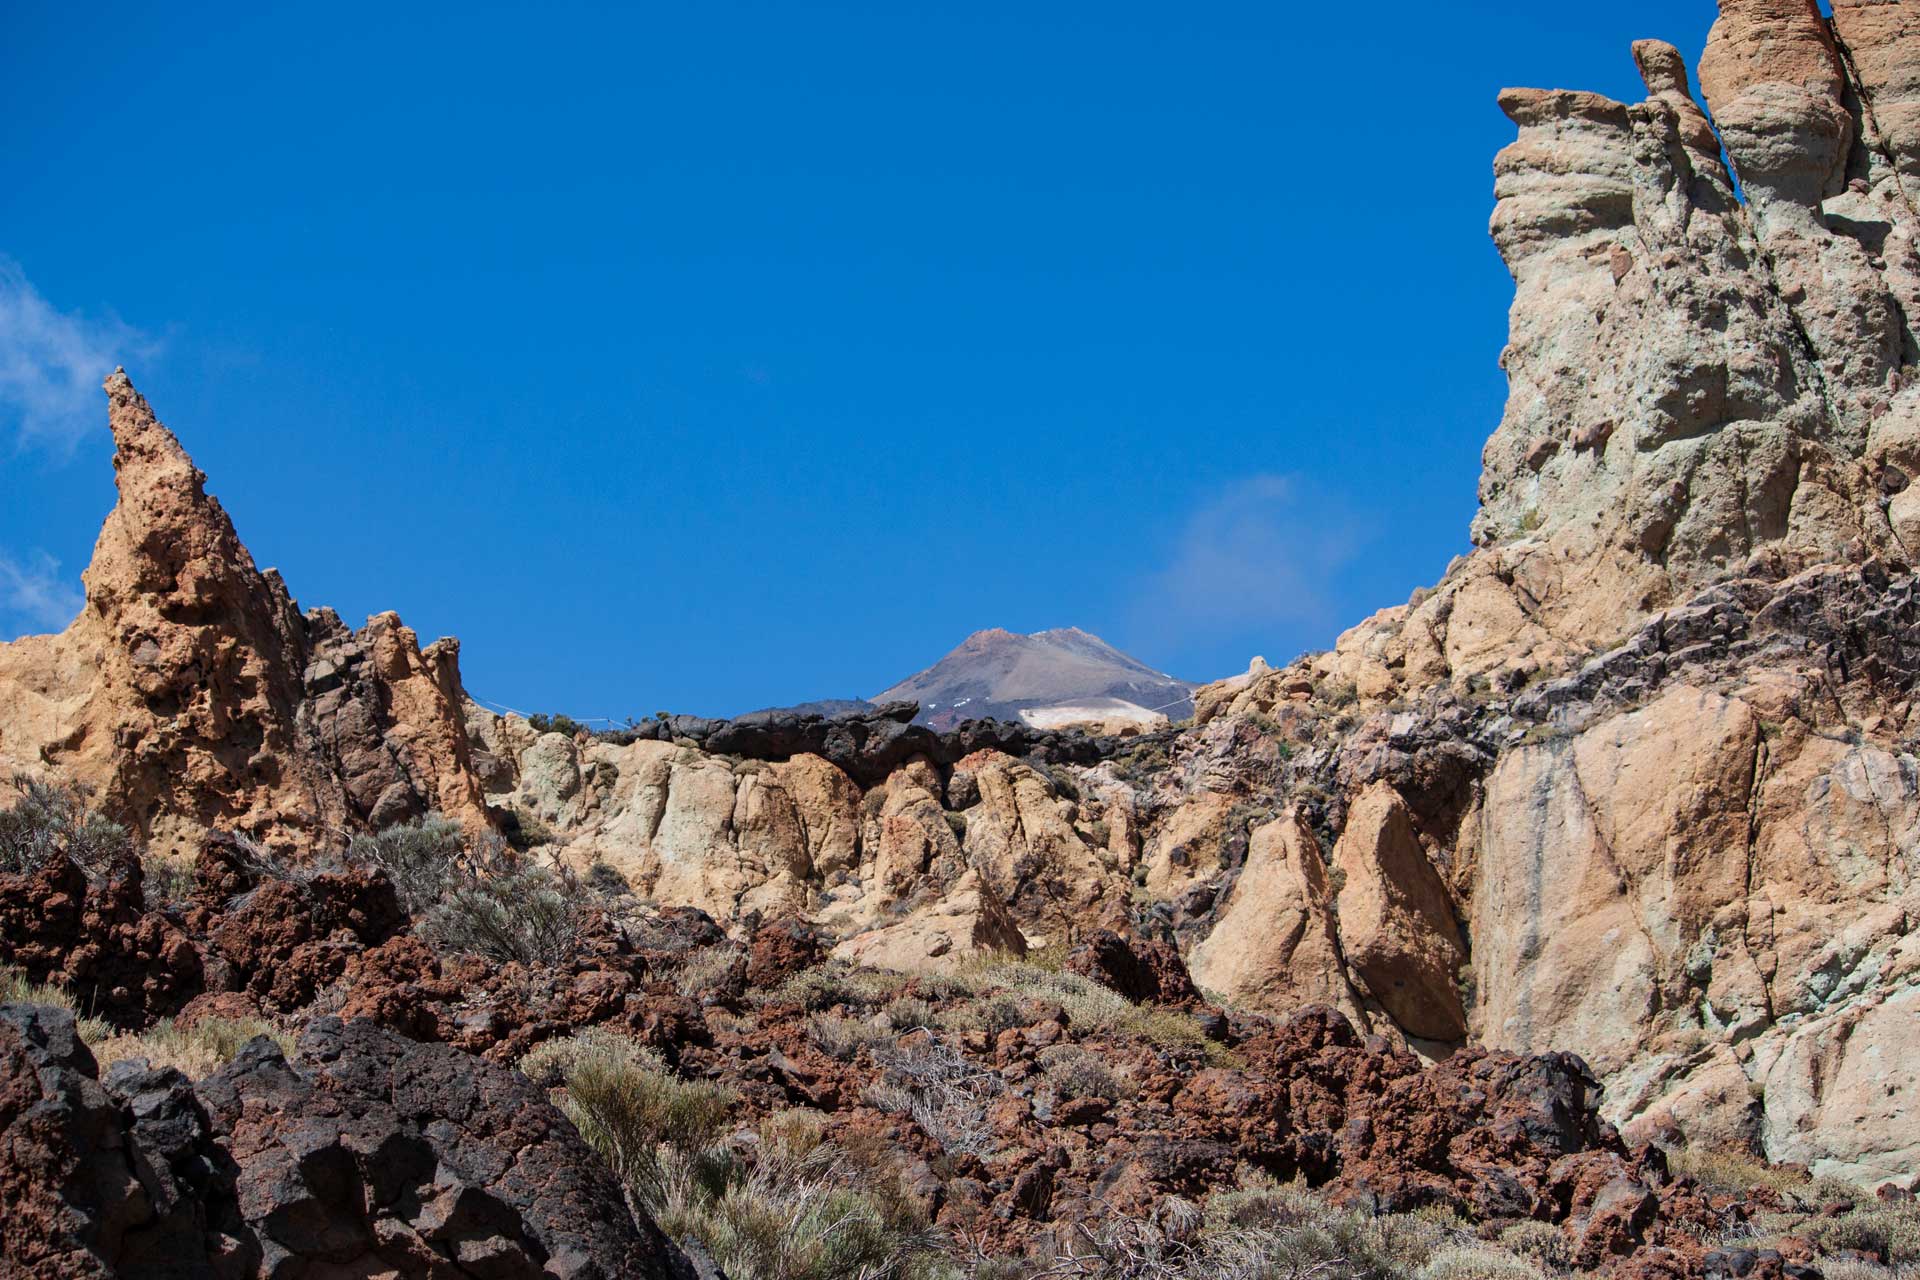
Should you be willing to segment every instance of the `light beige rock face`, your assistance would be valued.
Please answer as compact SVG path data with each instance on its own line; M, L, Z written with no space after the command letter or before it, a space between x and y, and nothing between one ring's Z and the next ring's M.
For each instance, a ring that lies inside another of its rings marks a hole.
M1771 677L1746 694L1789 720L1763 719L1745 698L1679 684L1642 708L1602 720L1568 740L1512 751L1492 771L1480 816L1479 878L1470 921L1478 995L1473 1031L1492 1044L1576 1047L1610 1083L1610 1106L1622 1121L1643 1115L1701 1141L1758 1143L1771 1158L1810 1161L1848 1177L1883 1180L1920 1145L1919 1082L1895 1061L1890 1030L1909 1014L1920 951L1911 864L1920 851L1920 791L1913 757L1819 733L1795 712L1798 695ZM1809 679L1800 692L1817 701L1819 686Z
M907 972L949 972L985 955L997 953L1021 956L1028 951L1024 936L1006 906L980 872L969 870L937 896L915 907L901 919L846 938L834 948L834 955L855 963Z
M1193 979L1204 990L1242 1007L1279 1013L1320 1002L1338 1008L1365 1029L1370 1022L1348 980L1336 927L1325 864L1314 835L1297 809L1253 830L1246 863L1211 931L1195 946L1187 959Z
M992 750L973 753L952 766L950 778L918 758L864 794L844 772L820 757L804 754L779 762L741 761L655 740L616 745L532 732L518 717L496 715L470 703L466 706L470 750L489 782L489 802L532 819L552 833L554 854L579 870L605 863L644 896L663 905L695 906L729 926L759 916L805 915L838 936L861 934L951 896L963 878L976 874L1001 912L1033 946L1066 941L1089 929L1124 923L1136 846L1131 788L1089 777L1087 799L1069 798L1035 767ZM956 811L946 804L948 790L964 792L969 802Z
M1346 827L1334 849L1333 864L1343 881L1337 892L1339 942L1347 960L1375 1000L1410 1034L1428 1040L1455 1041L1465 1035L1466 1019L1457 984L1464 957L1447 889L1421 845L1405 803L1390 786L1379 782L1361 794L1350 809Z
M488 821L467 764L457 707L457 645L421 651L412 634L388 614L355 637L326 612L303 619L276 573L258 570L206 480L121 371L106 382L119 500L102 528L86 578L86 606L64 634L0 645L0 765L68 777L96 789L98 803L166 854L191 854L209 828L245 830L284 848L312 848L382 816L395 819L438 808L475 825ZM350 681L315 653L330 646L368 668Z
M1867 119L1869 137L1877 137L1895 163L1909 204L1920 190L1920 15L1907 0L1834 0L1833 23L1842 54L1853 71Z

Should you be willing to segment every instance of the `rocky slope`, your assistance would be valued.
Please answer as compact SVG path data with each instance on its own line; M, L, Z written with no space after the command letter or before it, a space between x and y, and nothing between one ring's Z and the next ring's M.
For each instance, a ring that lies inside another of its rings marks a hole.
M152 1060L148 1041L101 1064L66 1010L0 1003L0 1191L8 1203L0 1270L34 1276L692 1277L695 1271L550 1101L542 1085L588 1086L560 1055L526 1054L590 1030L653 1054L683 1080L711 1082L734 1134L803 1116L895 1185L904 1213L992 1257L1073 1258L1076 1243L1193 1220L1192 1202L1252 1171L1282 1181L1300 1178L1364 1214L1446 1210L1474 1221L1486 1237L1530 1223L1583 1270L1631 1262L1651 1277L1726 1267L1705 1240L1782 1201L1756 1188L1729 1195L1670 1172L1657 1147L1629 1147L1597 1111L1598 1084L1577 1057L1464 1050L1433 1069L1323 1006L1279 1022L1206 1008L1171 948L1096 932L1056 972L1005 963L945 979L874 972L823 959L821 938L799 921L775 921L737 942L697 910L651 911L626 894L576 893L578 946L557 964L434 953L379 869L290 874L258 861L243 842L212 840L184 899L148 898L133 864L94 876L58 856L30 874L0 874L0 898L48 921L34 951L0 950L40 974L84 974L135 919L175 940L175 1029L242 1017L304 1027L292 1051L262 1035L198 1080Z
M836 720L779 712L725 723L676 716L618 736L544 733L464 700L452 641L424 648L389 614L354 633L325 610L299 614L276 576L256 570L204 480L121 374L108 382L121 497L89 569L87 609L66 633L0 646L0 763L91 784L103 806L162 850L194 854L207 830L239 830L307 858L337 851L347 835L434 810L540 848L559 863L746 940L773 918L804 918L841 961L956 976L986 952L1062 954L1104 928L1180 952L1203 992L1254 1014L1330 1006L1411 1074L1415 1053L1464 1072L1494 1054L1578 1053L1604 1088L1601 1114L1632 1140L1740 1147L1875 1185L1907 1182L1920 1152L1920 1105L1903 1041L1920 993L1920 767L1913 726L1920 457L1919 28L1914 0L1839 0L1829 21L1807 0L1725 0L1701 65L1704 106L1670 45L1633 47L1649 96L1631 105L1580 92L1509 90L1500 99L1520 135L1497 159L1493 235L1515 278L1505 416L1486 447L1475 548L1433 588L1356 626L1329 652L1198 689L1192 728L1108 739L1008 725L914 726L912 704ZM219 931L67 883L48 898L112 923L107 939L76 950L32 910L0 917L9 955L138 1019L168 1014L201 991L293 984L276 1009L304 1010L319 988L388 974L321 928L264 968L195 939ZM505 1057L590 1016L597 977L526 1035L463 1002L464 971L406 978L404 1033Z

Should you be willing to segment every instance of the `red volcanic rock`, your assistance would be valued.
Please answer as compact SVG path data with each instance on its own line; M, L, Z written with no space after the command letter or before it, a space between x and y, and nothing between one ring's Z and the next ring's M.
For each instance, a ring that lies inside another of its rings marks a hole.
M825 945L817 929L804 921L789 917L764 926L754 933L749 952L747 976L750 985L771 989L787 977L820 963L825 953Z
M172 1013L201 989L203 982L201 956L189 938L165 916L145 910L140 864L129 859L109 867L105 879L93 881L67 857L54 857L29 873L0 875L0 962L20 966L34 979L64 986L88 1009L119 1023L136 1023L148 1016Z
M1065 968L1122 994L1131 1002L1191 1006L1202 1002L1178 950L1165 941L1126 937L1114 931L1102 929L1090 934L1068 954Z
M268 1042L257 1042L198 1089L214 1127L237 1163L236 1198L270 1273L302 1274L319 1265L345 1273L472 1277L690 1278L692 1268L650 1221L634 1220L614 1178L540 1089L515 1073L444 1046L414 1043L369 1023L325 1018L309 1026L292 1065Z
M408 923L391 883L382 873L356 868L344 872L320 874L303 881L268 877L247 890L237 904L211 921L210 946L232 970L231 985L244 988L272 1007L289 1010L308 1004L318 990L341 976L352 957L398 933Z

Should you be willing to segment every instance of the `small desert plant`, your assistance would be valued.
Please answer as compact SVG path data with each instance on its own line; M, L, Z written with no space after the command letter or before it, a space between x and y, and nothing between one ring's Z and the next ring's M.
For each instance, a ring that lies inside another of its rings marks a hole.
M111 1026L103 1019L91 1016L81 1009L74 995L65 988L55 984L34 982L24 970L11 966L0 966L0 1004L21 1003L56 1007L76 1014L80 1037L91 1046L101 1045L114 1034Z
M153 906L183 902L191 897L195 886L193 867L189 861L148 852L142 855L143 891L146 901Z
M675 1078L649 1051L627 1037L599 1028L541 1046L522 1060L522 1069L535 1081L551 1087L568 1115L621 1179L631 1201L678 1241L699 1243L733 1280L901 1280L926 1274L938 1260L936 1237L900 1190L898 1179L882 1160L852 1160L844 1150L822 1141L818 1119L797 1112L771 1116L744 1142L723 1139L732 1098L717 1086Z
M745 960L742 951L735 945L725 942L688 950L672 969L671 982L680 993L694 999L724 994L733 985L738 970L740 984L744 985Z
M229 1063L246 1044L263 1035L273 1040L287 1056L294 1051L293 1037L261 1019L245 1018L202 1017L184 1025L176 1019L165 1020L142 1032L114 1035L96 1047L96 1055L103 1070L112 1063L136 1058L146 1060L150 1066L176 1068L193 1080L201 1079Z
M527 718L528 725L537 733L560 733L573 738L586 730L584 725L564 713L544 714L536 713Z
M1417 1274L1417 1280L1540 1280L1543 1274L1540 1268L1525 1258L1483 1246L1451 1246L1438 1251Z
M1108 1066L1100 1056L1073 1044L1049 1046L1040 1056L1042 1071L1056 1098L1063 1101L1081 1098L1098 1098L1114 1101L1129 1097L1132 1091L1128 1084Z
M1841 1256L1854 1252L1870 1255L1897 1269L1908 1269L1920 1263L1920 1205L1885 1207L1877 1205L1847 1211L1836 1216L1811 1218L1796 1224L1795 1233L1802 1235L1823 1254Z
M731 1093L717 1085L683 1080L673 1075L652 1051L630 1037L605 1028L595 1028L540 1045L521 1060L521 1070L538 1084L565 1089L561 1105L570 1119L644 1205L657 1202L663 1193L660 1145L697 1151L716 1142L724 1129L733 1100Z
M1506 1228L1500 1233L1499 1242L1502 1248L1508 1252L1528 1260L1541 1269L1558 1271L1567 1269L1571 1264L1571 1250L1565 1233L1558 1227L1545 1222L1525 1221Z
M458 824L436 813L412 822L388 827L375 834L358 836L349 844L348 858L382 871L392 881L405 907L417 915L442 899L461 870L466 857L467 834Z
M0 811L0 872L33 871L51 857L62 854L90 873L99 873L118 859L134 856L137 846L128 831L91 808L89 791L76 784L40 780L17 773L8 780L13 794L12 804Z
M586 887L607 897L618 897L632 895L632 885L618 869L603 861L596 861L589 866L583 878Z
M867 1101L882 1111L907 1115L931 1139L950 1155L989 1156L995 1147L993 1128L987 1113L991 1100L1004 1089L1004 1083L993 1072L982 1070L948 1046L925 1036L914 1036L893 1047L875 1050L874 1057L883 1069L880 1080L868 1088Z
M1805 1175L1797 1170L1773 1166L1746 1152L1730 1148L1684 1147L1667 1152L1669 1166L1674 1173L1690 1176L1710 1192L1745 1198L1759 1187L1785 1195L1803 1196L1808 1183Z
M808 1038L827 1055L840 1061L853 1062L861 1053L893 1042L893 1034L890 1027L859 1019L845 1017L830 1013L816 1013L808 1018Z
M888 1002L883 1011L891 1027L897 1032L932 1027L936 1017L935 1008L927 1001L915 996L901 995Z

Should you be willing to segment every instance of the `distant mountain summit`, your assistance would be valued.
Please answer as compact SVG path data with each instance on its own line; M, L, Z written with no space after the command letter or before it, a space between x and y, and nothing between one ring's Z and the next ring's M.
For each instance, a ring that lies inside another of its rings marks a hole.
M1090 721L1146 725L1191 717L1193 685L1154 669L1082 629L1068 627L1024 635L997 628L975 632L933 666L904 680L875 696L874 701L913 700L920 704L920 722L944 729L967 719L993 718L1025 722L1043 728Z

